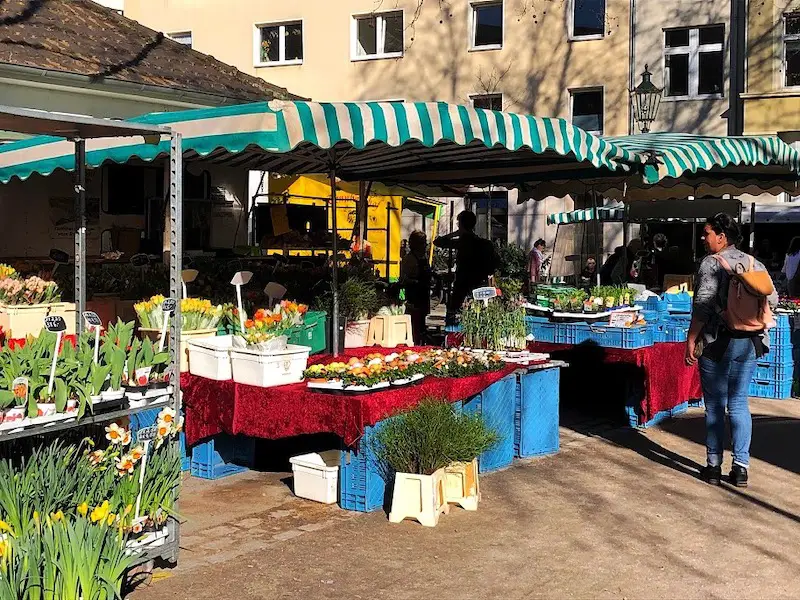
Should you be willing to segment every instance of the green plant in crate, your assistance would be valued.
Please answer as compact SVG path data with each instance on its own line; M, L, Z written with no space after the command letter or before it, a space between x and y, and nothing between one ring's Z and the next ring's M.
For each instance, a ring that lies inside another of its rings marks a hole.
M485 304L481 301L468 301L461 315L461 325L465 344L469 347L496 350L516 349L524 347L527 333L525 323L525 310L522 304L516 300L508 301L501 299L494 299Z
M387 421L374 437L372 448L379 462L386 471L429 475L453 462L469 462L498 443L500 438L497 433L488 427L480 415L457 413L451 404L434 398L427 398L414 410L399 415Z

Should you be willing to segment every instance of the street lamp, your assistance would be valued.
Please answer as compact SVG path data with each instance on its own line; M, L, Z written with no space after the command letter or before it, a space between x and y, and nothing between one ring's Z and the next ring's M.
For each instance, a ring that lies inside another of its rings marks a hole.
M630 91L633 115L639 126L642 133L649 133L651 124L655 120L659 107L662 95L663 89L658 87L651 82L652 73L648 69L648 65L645 65L645 69L642 75L642 81L637 87Z

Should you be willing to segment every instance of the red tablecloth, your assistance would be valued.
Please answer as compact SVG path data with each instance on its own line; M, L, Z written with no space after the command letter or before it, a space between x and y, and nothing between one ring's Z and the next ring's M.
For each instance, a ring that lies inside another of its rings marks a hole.
M373 393L351 396L314 392L301 383L271 388L261 388L224 381L215 381L183 373L181 379L187 444L193 445L202 440L222 432L269 439L275 439L299 435L330 432L339 435L347 445L353 445L361 436L365 428L397 412L415 407L423 398L431 396L454 401L469 398L518 369L518 366L511 365L500 371L459 379L429 377L417 384ZM376 350L372 348L347 351L351 355L359 355ZM329 362L332 357L312 357L314 362Z
M649 347L633 350L604 348L591 344L575 346L544 343L532 343L532 351L550 353L553 358L567 361L571 367L562 375L562 401L577 398L588 404L623 397L619 394L634 392L634 400L639 406L638 415L640 424L646 423L659 412L671 409L687 401L702 398L699 370L698 366L688 367L684 363L685 343L659 343Z

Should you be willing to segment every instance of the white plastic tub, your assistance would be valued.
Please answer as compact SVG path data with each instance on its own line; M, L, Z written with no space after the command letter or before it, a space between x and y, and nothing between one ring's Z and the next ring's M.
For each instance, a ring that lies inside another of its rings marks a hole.
M233 335L220 336L187 340L189 361L189 372L194 375L214 380L222 381L232 379L232 371L230 350L233 346Z
M338 497L338 478L340 462L340 452L335 450L324 452L307 454L289 458L292 465L294 482L294 492L296 496L327 504L337 503Z
M232 348L230 351L233 380L238 383L262 387L271 387L301 382L306 368L311 349L310 347L289 344L286 350L263 353L255 350Z

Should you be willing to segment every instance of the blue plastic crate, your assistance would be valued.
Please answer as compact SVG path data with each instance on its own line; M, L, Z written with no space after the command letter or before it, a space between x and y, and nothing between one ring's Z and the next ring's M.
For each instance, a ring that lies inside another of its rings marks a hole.
M478 413L482 415L487 425L498 433L500 440L497 445L479 457L479 473L485 473L501 469L509 466L513 463L514 453L515 407L517 379L516 375L512 374L495 383L479 394L463 402L463 410L467 413Z
M555 343L556 339L556 323L550 323L548 319L541 317L527 316L525 317L527 332L528 334L533 335L535 341L542 342Z
M772 339L772 332L770 332L770 343L769 352L759 359L759 362L767 362L771 364L780 365L795 362L797 358L797 354L794 349L794 345L776 345Z
M791 330L792 326L791 322L790 315L786 314L775 314L774 317L776 324L776 329L787 329Z
M645 309L641 311L641 315L648 324L656 324L662 322L667 314L668 313L660 311Z
M659 323L651 325L653 333L653 343L660 343L669 341L667 331L667 325L663 323Z
M550 454L559 451L559 402L560 368L551 368L521 374L517 376L514 439L514 456L522 458Z
M755 371L753 377L753 381L782 381L788 379L792 379L794 374L794 362L788 362L781 364L777 364L759 359L756 363Z
M691 314L670 314L665 317L664 321L671 325L687 328L687 331L691 324Z
M790 378L778 381L770 380L761 380L755 379L750 383L748 395L752 397L772 399L791 399L793 380Z
M156 424L157 418L159 413L163 407L159 407L142 411L131 415L129 419L129 427L133 438L135 439L136 434L139 430ZM182 430L179 434L179 440L181 455L181 467L182 471L189 471L191 466L191 454L187 452L185 440L185 434Z
M653 345L653 328L648 326L622 327L612 327L604 325L591 325L589 332L589 339L593 342L600 346L609 348L636 349Z
M672 313L690 313L692 308L692 298L688 293L682 292L678 294L664 294L664 299L667 303L667 310Z
M387 421L381 421L372 426L367 426L356 448L342 450L341 454L339 478L339 504L342 509L361 512L369 512L379 510L386 504L386 484L383 473L372 449L373 440L374 436Z
M769 330L770 344L777 347L784 346L793 346L792 339L792 330L788 327L777 327Z
M651 296L646 299L644 303L644 309L651 311L662 313L668 311L668 302L664 299L657 296Z
M590 331L589 325L582 323L556 323L555 334L555 343L562 344L578 345L588 340Z
M249 470L254 465L255 453L255 439L243 436L233 436L226 434L219 434L212 438L192 448L191 465L191 475L198 478L215 480Z

